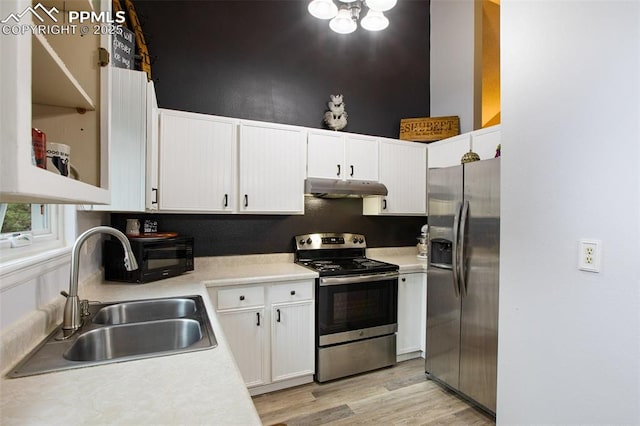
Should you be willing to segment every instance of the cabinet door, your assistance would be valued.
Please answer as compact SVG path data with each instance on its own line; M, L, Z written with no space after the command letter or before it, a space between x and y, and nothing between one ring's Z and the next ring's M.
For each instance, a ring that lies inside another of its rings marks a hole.
M397 355L423 350L422 349L424 339L423 336L426 332L425 325L425 318L426 314L424 307L426 304L426 277L424 273L413 273L411 274L401 274L399 281L398 292L398 321L397 344Z
M272 382L314 373L314 301L309 301L286 304L272 304L271 319L272 323L271 336Z
M145 202L147 210L158 210L158 193L157 195L159 180L158 172L159 164L159 110L153 81L149 81L147 91L147 141L146 164L146 189Z
M239 173L240 177L239 188L239 211L247 213L264 213L303 214L304 210L304 184L306 164L306 151L305 134L302 129L291 126L270 125L266 123L241 122L239 144Z
M481 160L490 159L495 157L496 150L498 145L501 144L501 137L500 126L498 125L479 130L472 132L471 137L472 150L478 154Z
M217 314L228 343L245 382L248 387L265 384L267 380L266 374L268 370L266 364L264 353L265 347L265 338L264 309L239 310L219 312Z
M364 203L365 209L365 214L412 215L426 215L426 194L427 164L426 145L417 143L380 140L380 181L386 185L388 190L388 196L365 199ZM372 212L367 208L369 203L376 203L377 211Z
M346 179L374 181L378 181L379 175L379 156L377 139L373 137L358 135L346 135L345 140L345 165Z
M307 138L308 151L307 152L307 177L335 179L343 179L346 174L344 164L344 136L336 132L309 131Z
M160 210L195 211L232 211L235 201L236 120L199 114L185 113L177 111L161 110L160 120L159 179L158 198Z
M145 208L145 186L147 127L147 74L143 72L113 67L112 71L111 98L111 143L110 152L109 187L111 194L111 203L107 205L95 205L93 210L122 211L134 211L143 212Z
M428 168L436 168L447 167L461 164L461 157L471 149L471 137L469 132L465 134L453 137L436 142L430 143L428 146Z

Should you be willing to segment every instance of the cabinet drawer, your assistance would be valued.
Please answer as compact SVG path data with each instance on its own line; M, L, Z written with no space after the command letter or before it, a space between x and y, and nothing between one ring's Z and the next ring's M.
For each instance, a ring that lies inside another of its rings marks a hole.
M270 298L270 302L273 303L290 302L294 301L309 300L313 298L313 281L293 281L292 283L275 285L269 289Z
M244 288L235 288L220 290L218 290L218 296L217 309L221 310L226 309L259 306L264 305L264 287L246 287Z

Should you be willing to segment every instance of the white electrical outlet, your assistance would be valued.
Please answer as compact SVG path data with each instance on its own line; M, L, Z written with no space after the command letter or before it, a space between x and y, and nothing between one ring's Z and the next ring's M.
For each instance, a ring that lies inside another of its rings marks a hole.
M578 269L590 272L600 272L602 243L600 240L582 239L579 242L579 250Z

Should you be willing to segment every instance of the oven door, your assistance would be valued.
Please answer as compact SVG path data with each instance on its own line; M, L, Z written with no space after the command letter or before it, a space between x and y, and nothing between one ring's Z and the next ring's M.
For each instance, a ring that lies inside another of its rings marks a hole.
M317 301L316 307L317 311L318 345L324 346L389 334L397 332L397 310L398 272L348 276L321 277L318 282Z

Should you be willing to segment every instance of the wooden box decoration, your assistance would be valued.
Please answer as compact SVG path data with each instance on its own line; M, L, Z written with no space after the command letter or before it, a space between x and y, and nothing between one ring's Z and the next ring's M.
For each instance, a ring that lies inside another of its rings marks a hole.
M458 135L460 131L459 120L459 116L445 116L441 117L409 118L401 119L399 139L404 140L420 142L432 142Z

